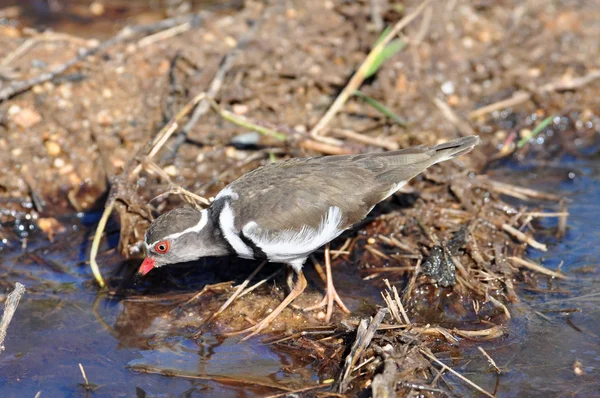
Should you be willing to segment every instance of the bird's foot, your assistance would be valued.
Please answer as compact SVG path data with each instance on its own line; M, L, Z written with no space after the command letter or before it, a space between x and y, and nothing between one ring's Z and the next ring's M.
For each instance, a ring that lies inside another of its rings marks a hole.
M304 308L305 313L306 312L315 310L320 309L326 306L327 307L325 321L330 322L333 311L334 302L339 306L342 311L348 314L350 313L350 311L343 302L341 298L338 294L333 284L327 287L326 293L321 301L316 305Z
M264 329L271 324L271 323L291 302L303 292L306 287L307 283L303 274L300 270L298 273L298 280L289 295L266 317L258 323L246 329L240 331L227 333L224 335L229 336L243 334L250 333L241 340L245 340L260 333Z
M238 331L225 333L224 336L232 336L248 334L240 340L244 341L258 334L270 324L274 318L270 319L267 317L255 325L245 329Z
M321 302L313 306L305 308L304 311L310 311L319 309L325 306L327 307L325 321L330 322L333 311L333 306L334 302L346 313L350 313L350 312L338 294L333 283L333 278L331 269L330 246L328 243L325 247L325 253L326 279L327 286L325 295L321 301ZM318 267L316 263L314 267Z

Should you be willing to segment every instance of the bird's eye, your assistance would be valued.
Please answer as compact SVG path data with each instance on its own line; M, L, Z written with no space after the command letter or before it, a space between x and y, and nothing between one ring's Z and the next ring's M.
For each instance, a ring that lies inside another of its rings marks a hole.
M169 248L169 242L167 241L161 241L163 242L158 242L154 247L154 248L157 253L164 254L168 252Z

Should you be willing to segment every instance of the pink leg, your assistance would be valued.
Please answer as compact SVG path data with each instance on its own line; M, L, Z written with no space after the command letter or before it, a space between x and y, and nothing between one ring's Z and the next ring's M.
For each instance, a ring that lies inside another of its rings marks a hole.
M322 308L322 307L327 306L325 322L330 322L333 310L333 302L337 303L340 308L346 313L350 313L350 312L341 299L336 290L333 283L332 277L330 255L330 247L328 243L325 247L325 260L327 280L327 284L326 293L321 302L313 306L304 309L304 311L309 311Z

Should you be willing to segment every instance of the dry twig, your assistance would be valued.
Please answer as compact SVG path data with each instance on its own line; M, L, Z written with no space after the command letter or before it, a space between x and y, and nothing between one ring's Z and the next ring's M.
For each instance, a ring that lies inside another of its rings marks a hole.
M263 261L243 282L243 283L239 285L233 295L209 318L209 321L218 315L231 305L231 303L239 296L254 277L267 263L267 261Z
M85 387L86 389L90 389L91 387L84 369L82 364L80 363L78 364L83 378L85 383Z
M197 380L205 380L223 383L265 387L288 392L292 392L293 390L287 387L278 384L265 382L257 380L246 379L217 375L199 375L195 373L193 374L171 370L163 370L152 366L138 365L134 365L129 368L142 373L163 375L163 376Z
M487 352L480 346L478 346L478 349L482 354L488 361L498 374L501 374L501 370L498 367L495 362Z
M523 91L516 91L510 98L503 100L484 106L473 111L468 114L469 119L476 119L489 113L517 105L527 101L531 98L531 94L527 92Z
M478 391L485 395L489 397L494 398L495 396L491 394L467 378L456 371L449 367L439 360L428 350L421 349L420 352L428 358L442 367L443 370L447 370Z
M385 301L389 310L396 321L400 324L407 324L407 325L411 323L405 310L400 298L397 290L395 286L391 286L388 280L384 278L384 281L388 289L384 295L383 291L381 294ZM391 294L393 293L393 299Z
M381 308L369 324L368 319L363 319L359 324L357 330L356 338L353 344L350 352L346 358L341 372L338 387L338 391L343 394L348 388L351 381L351 374L354 366L364 350L370 343L383 319L388 312L387 308Z
M513 256L507 258L513 262L513 263L519 267L524 267L536 272L537 272L553 277L560 279L571 279L561 273L551 270L541 265Z
M445 118L458 129L462 136L475 135L475 132L468 122L464 120L456 114L448 104L438 98L434 98L433 101L436 106L442 113Z
M573 90L584 86L592 82L597 79L600 79L600 70L594 70L583 76L572 78L562 78L555 82L549 83L541 87L540 91L543 93L553 91L564 91Z
M503 230L511 235L518 240L522 242L526 243L532 247L542 251L547 251L547 246L539 242L533 238L527 235L506 223L501 226Z
M146 25L130 26L125 27L115 36L93 47L80 50L76 56L49 71L27 80L15 82L0 91L0 103L28 90L34 86L54 79L73 66L79 63L89 57L121 42L127 41L140 34L144 35L163 30L168 29L186 22L197 23L203 19L199 14L191 14L163 20L156 23Z
M10 323L13 317L20 300L22 296L26 290L24 285L18 282L15 285L15 289L8 296L5 302L4 310L2 318L0 321L0 354L5 350L4 341L7 334L7 330Z

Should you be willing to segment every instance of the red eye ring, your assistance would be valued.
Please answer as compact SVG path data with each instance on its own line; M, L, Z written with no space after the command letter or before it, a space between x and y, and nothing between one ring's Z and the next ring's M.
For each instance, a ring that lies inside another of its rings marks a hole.
M155 244L154 249L157 253L162 254L164 254L168 252L170 247L169 244L169 242L165 240L166 241L157 242L159 243Z

